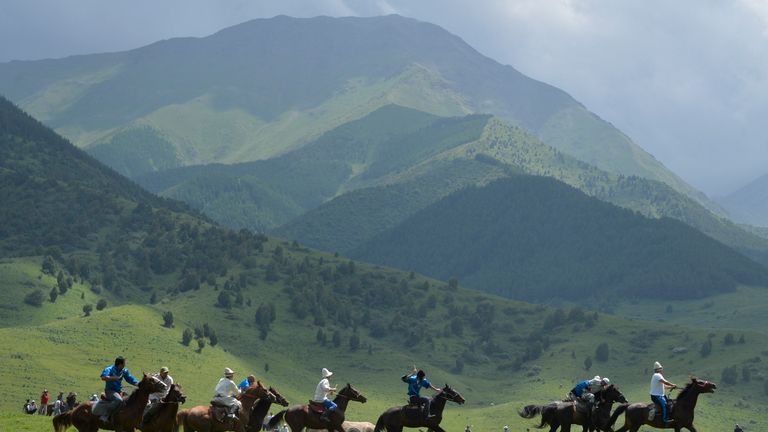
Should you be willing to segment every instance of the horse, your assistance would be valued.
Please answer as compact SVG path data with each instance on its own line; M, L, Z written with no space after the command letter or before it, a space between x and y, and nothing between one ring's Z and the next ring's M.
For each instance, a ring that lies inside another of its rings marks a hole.
M244 425L248 424L250 413L253 406L257 401L266 398L275 401L274 395L265 388L260 381L258 381L243 391L237 398L243 404L238 418L233 421L226 420L222 421L216 420L213 415L213 407L209 406L197 406L192 408L179 411L176 417L176 424L173 432L178 432L179 428L183 426L185 432L212 432L231 431L244 432Z
M139 428L142 432L172 432L175 425L179 404L186 402L186 396L184 395L180 384L173 384L168 393L161 401L155 412L150 416L146 412Z
M342 428L342 424L345 418L345 414L349 401L354 401L362 403L367 403L367 398L361 394L348 383L345 387L340 390L333 402L337 405L336 409L330 413L329 418L330 421L326 423L321 417L321 415L313 410L309 405L303 405L295 406L277 413L269 422L267 427L271 430L277 426L280 421L284 418L292 431L300 431L304 428L322 429L330 431L345 432Z
M101 429L133 432L140 424L150 394L166 390L166 385L160 380L154 376L144 373L137 389L127 399L122 406L112 415L109 423L104 422L97 416L92 413L94 402L88 401L79 405L72 410L55 416L52 420L55 432L64 432L68 427L73 426L80 432L95 432Z
M442 419L442 414L447 401L455 402L460 405L465 403L465 399L456 391L446 384L443 389L432 398L431 405L431 409L434 416L426 419L421 408L415 409L408 406L402 406L392 407L380 415L374 428L374 432L379 432L385 430L389 432L401 432L404 427L414 428L425 427L434 432L446 432L439 425Z
M257 401L252 408L249 421L246 427L246 432L258 432L262 430L263 422L273 402L270 398L265 398ZM273 395L275 399L274 403L286 407L290 404L277 390L272 387L269 387L269 392Z
M345 432L373 432L375 427L374 423L366 422L359 422L345 421L341 424ZM306 432L324 432L326 429L307 429Z
M605 431L610 431L609 423L612 405L616 402L626 403L627 401L623 394L612 384L594 394L598 405L591 424L587 425L585 414L576 409L576 403L570 400L553 402L546 405L528 405L518 414L524 418L530 419L540 414L542 418L537 428L542 428L546 425L550 425L550 432L554 432L559 428L564 432L569 432L573 424L582 425L583 432L596 430Z
M655 404L642 403L624 404L619 406L610 418L609 426L613 426L616 420L621 414L625 412L625 424L615 432L623 432L628 431L637 432L642 425L648 425L655 428L671 428L678 432L684 427L692 432L697 430L693 424L695 408L699 394L706 393L713 393L717 386L712 382L692 377L690 381L668 408L671 413L669 417L672 421L664 425L660 409L656 409L656 414L653 420L648 419L650 410Z

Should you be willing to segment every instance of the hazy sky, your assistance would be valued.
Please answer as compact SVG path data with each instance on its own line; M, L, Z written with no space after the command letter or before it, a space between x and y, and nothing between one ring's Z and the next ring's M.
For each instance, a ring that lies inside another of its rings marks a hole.
M763 124L768 118L768 0L321 0L0 0L0 61L43 58L128 49L175 36L203 36L248 19L283 14L295 16L365 16L396 13L435 23L458 35L483 53L530 76L562 88L606 120L612 122L679 175L710 195L724 194L768 171L768 128Z

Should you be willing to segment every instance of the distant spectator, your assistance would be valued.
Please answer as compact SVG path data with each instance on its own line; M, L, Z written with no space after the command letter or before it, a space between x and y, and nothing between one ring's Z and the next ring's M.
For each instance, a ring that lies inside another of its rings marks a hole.
M42 415L46 415L47 413L47 408L49 401L50 397L49 393L47 389L44 389L43 393L41 395L40 399L40 403L39 414Z
M742 428L737 424L735 426L734 432L744 432Z
M28 399L27 402L24 407L24 413L27 414L31 415L35 413L38 409L36 405L36 403L34 399Z
M98 401L98 397L97 394L93 394L89 397L89 401L95 402Z
M64 402L63 399L63 392L60 392L56 400L53 405L53 416L55 416L61 414Z

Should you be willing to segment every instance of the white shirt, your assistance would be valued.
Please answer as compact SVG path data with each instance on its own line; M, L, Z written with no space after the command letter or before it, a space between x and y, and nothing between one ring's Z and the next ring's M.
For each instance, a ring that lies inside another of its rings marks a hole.
M318 402L322 402L326 400L327 396L331 389L329 381L326 377L317 384L316 391L314 396L313 401Z
M157 378L165 384L166 384L166 388L162 391L150 394L149 399L151 401L158 401L164 398L169 393L170 389L174 382L172 377L168 374L164 380L159 374Z
M660 372L655 372L651 378L650 391L650 396L664 396L664 385L662 380L665 380L663 376Z
M589 390L591 393L595 393L601 389L602 387L602 381L600 380L592 379L590 380L589 381Z
M223 376L220 380L216 386L215 390L214 397L232 397L236 396L240 394L240 390L232 380Z

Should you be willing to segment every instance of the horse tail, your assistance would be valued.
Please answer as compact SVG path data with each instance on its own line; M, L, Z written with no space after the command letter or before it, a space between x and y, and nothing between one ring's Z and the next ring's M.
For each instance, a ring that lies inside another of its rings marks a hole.
M541 414L542 408L541 406L531 405L529 405L524 407L522 411L518 412L519 415L524 418L529 419L533 418L538 415Z
M382 414L378 419L374 427L373 432L381 432L386 431L385 421L384 416L385 418L385 414Z
M267 425L267 427L271 430L277 426L278 424L283 418L287 410L284 410L279 412L271 418Z
M62 432L66 431L66 429L72 425L71 411L63 413L54 416L52 420L54 429L55 432Z
M618 406L611 416L607 427L612 429L612 427L620 415L626 411L629 405L629 403L625 403Z

